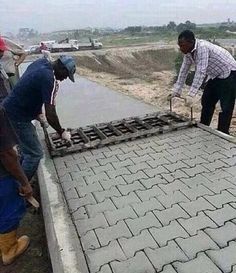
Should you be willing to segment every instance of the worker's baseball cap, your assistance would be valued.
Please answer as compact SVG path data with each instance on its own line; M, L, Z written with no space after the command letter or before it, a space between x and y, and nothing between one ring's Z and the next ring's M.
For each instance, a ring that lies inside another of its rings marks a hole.
M3 51L7 50L7 47L3 39L0 37L0 50Z
M63 55L59 57L59 59L63 65L64 65L67 70L69 75L69 79L73 82L75 82L74 78L74 74L76 70L76 64L74 58L70 56L64 55Z

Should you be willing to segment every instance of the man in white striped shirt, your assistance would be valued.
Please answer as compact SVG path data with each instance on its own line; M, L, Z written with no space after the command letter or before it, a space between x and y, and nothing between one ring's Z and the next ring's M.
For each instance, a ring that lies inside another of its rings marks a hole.
M220 101L221 110L218 121L218 130L228 134L234 108L236 95L236 62L232 55L226 50L207 41L195 39L194 33L188 30L184 30L178 37L178 44L182 53L184 53L183 62L179 74L178 79L174 86L174 90L172 97L181 95L181 91L187 77L190 68L192 64L195 65L195 74L192 85L188 94L186 97L186 106L192 106L196 100L195 97L203 82L207 75L207 83L204 89L201 102L202 106L201 117L200 122L206 125L210 125L217 101Z

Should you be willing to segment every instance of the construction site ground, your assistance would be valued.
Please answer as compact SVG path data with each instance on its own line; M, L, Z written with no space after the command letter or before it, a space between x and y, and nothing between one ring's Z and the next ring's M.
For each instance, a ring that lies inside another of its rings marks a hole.
M63 264L66 263L67 272L116 273L147 273L151 272L174 273L216 273L236 272L236 260L235 256L236 246L236 182L235 178L236 152L235 143L225 139L221 136L200 128L187 129L106 147L99 149L57 157L52 160L45 158L42 162L39 179L44 191L50 191L44 204L47 216L49 210L53 210L52 217L56 215L57 219L48 221L45 219L46 226L51 221L58 229L58 253L55 252L55 234L48 237L50 246L54 251L50 253L55 272L63 272ZM68 116L69 111L75 127L83 126L85 118L88 125L100 121L101 117L106 121L134 115L140 106L140 115L145 111L152 111L154 107L108 89L98 91L101 87L77 76L75 84L67 83L63 85L64 91L58 96L58 108L62 110L62 105L68 98L66 111L60 111L61 120L69 123ZM64 229L70 229L63 233L56 223L59 220ZM82 113L90 113L89 118L81 114L75 114L76 108ZM62 200L57 196L62 189ZM103 101L109 95L109 104ZM69 91L74 96L66 98ZM77 104L70 104L72 97ZM66 211L64 216L61 211L62 207ZM91 98L93 91L96 99ZM45 230L53 230L48 226ZM54 196L57 188L59 192ZM70 269L68 258L72 267Z
M46 149L41 130L39 128L40 137L45 149L45 157L40 164L39 173L39 180L44 218L50 255L54 272L87 273L147 273L151 272L174 273L236 273L236 267L236 152L235 143L212 131L196 127L123 143L81 153L77 153L51 159ZM176 51L169 49L164 53L152 48L144 48L145 53L140 46L137 53L135 48L125 52L121 49L114 49L76 53L79 74L93 80L93 83L77 75L75 84L68 82L62 83L58 97L57 108L63 126L76 128L82 126L130 116L141 115L169 107L165 98L172 85L173 75L173 59ZM190 110L184 108L178 100L175 105L176 110L188 115ZM96 84L95 81L121 92L118 93ZM148 104L125 95L122 92L140 98ZM117 71L110 63L118 65Z

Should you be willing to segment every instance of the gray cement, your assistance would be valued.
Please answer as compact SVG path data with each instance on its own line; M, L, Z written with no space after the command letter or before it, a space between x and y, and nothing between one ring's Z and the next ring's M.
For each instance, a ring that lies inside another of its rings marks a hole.
M193 128L124 143L95 150L49 159L47 153L40 166L39 173L40 185L42 189L42 200L50 253L53 267L55 273L71 272L92 273L147 273L151 272L174 273L217 273L236 272L236 179L236 148L234 140L205 127ZM66 124L73 121L78 123L73 127L120 118L129 115L143 114L143 110L152 112L153 108L124 96L122 106L127 105L127 109L119 113L119 107L104 107L104 101L112 104L107 98L114 99L117 95L111 95L110 91L88 91L86 86L78 91L80 105L77 112L76 103L57 102L65 112L60 111ZM65 97L66 90L60 92ZM70 114L65 113L67 108ZM68 101L76 97L72 96Z
M157 107L145 104L142 102L135 99L131 98L126 95L119 93L81 77L77 76L75 83L67 81L61 83L57 98L57 112L64 127L76 128L92 124L111 121L113 120L125 118L132 116L143 115L151 112L158 111Z

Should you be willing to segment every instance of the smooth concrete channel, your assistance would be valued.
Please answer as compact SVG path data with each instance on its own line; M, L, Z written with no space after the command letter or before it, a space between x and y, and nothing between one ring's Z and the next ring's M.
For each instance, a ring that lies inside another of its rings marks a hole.
M60 89L57 96L57 111L63 126L75 128L92 124L110 121L129 117L142 115L156 111L157 111L157 107L151 106L121 93L117 92L81 77L77 76L75 84L67 80L60 84Z

